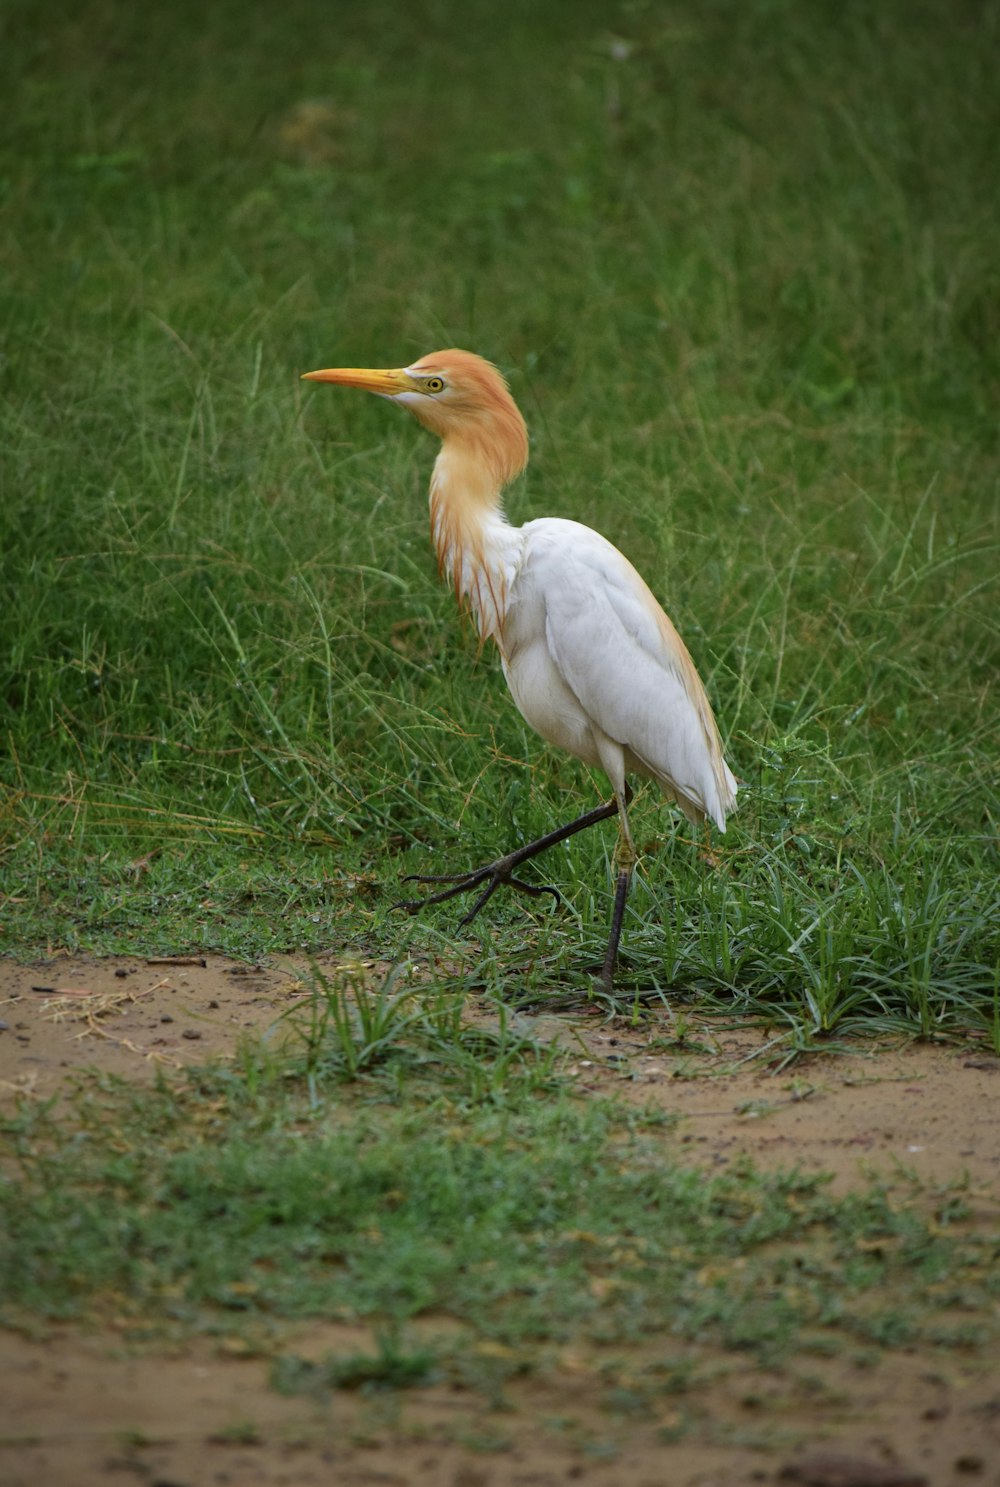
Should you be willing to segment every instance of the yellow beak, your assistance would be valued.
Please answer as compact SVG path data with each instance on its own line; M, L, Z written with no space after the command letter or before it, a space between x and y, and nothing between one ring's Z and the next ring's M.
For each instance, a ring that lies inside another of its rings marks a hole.
M303 379L354 387L388 396L394 396L414 388L411 380L403 369L386 370L351 368L336 368L309 372L302 375Z

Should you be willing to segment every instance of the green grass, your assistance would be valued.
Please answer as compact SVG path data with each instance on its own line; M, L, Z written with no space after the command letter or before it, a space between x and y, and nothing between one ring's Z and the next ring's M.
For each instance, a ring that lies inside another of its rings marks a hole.
M473 346L508 368L533 432L532 467L509 501L514 518L563 513L597 525L637 560L688 640L712 694L744 794L712 869L649 791L635 806L645 865L626 920L621 1005L655 992L786 1020L804 1040L833 1029L985 1030L999 1047L997 820L999 213L995 188L997 14L971 5L678 4L398 5L162 6L152 15L97 0L82 6L6 6L0 48L10 130L1 146L0 799L1 944L22 955L48 943L107 950L209 947L248 957L288 948L431 954L512 999L580 993L606 931L612 827L564 845L540 868L566 895L562 914L494 901L472 935L456 937L453 906L413 924L389 912L402 874L476 863L573 815L606 785L530 736L433 573L423 497L434 444L377 399L306 391L297 373L323 363L397 364L443 343Z
M314 1028L333 992L327 986L302 1024L303 1048L277 1056L247 1049L242 1067L197 1070L184 1085L141 1091L113 1082L85 1084L60 1121L39 1104L4 1122L8 1153L0 1222L4 1322L108 1321L162 1335L238 1335L272 1357L274 1386L289 1392L407 1387L440 1379L496 1397L508 1376L547 1375L568 1343L583 1360L611 1410L625 1387L647 1397L691 1389L718 1350L768 1368L791 1371L836 1353L861 1360L874 1349L945 1347L964 1357L988 1347L996 1319L995 1236L969 1223L961 1182L934 1193L898 1178L834 1200L822 1176L756 1170L745 1162L710 1174L676 1160L668 1121L609 1102L576 1100L543 1049L504 1030L468 1049L442 1033L455 1009L446 999L396 1023L363 1074L344 1063L344 1041L328 1040L320 1061ZM298 1356L288 1327L314 1317L369 1323L375 1350L309 1362Z
M159 4L9 0L0 24L0 679L0 950L335 952L396 965L381 984L321 976L284 1049L246 1047L237 1061L146 1092L92 1080L61 1108L24 1106L4 1123L0 1249L3 1323L122 1319L163 1330L266 1334L277 1388L399 1388L442 1377L498 1395L508 1374L544 1371L568 1341L622 1414L696 1387L706 1356L809 1372L833 1351L864 1362L895 1347L995 1352L996 1243L964 1218L961 1181L938 1193L876 1182L843 1200L803 1173L682 1166L667 1118L571 1095L558 1054L525 1035L517 1008L578 1006L607 935L614 826L572 839L538 866L564 897L561 910L498 895L466 934L452 904L410 920L392 910L404 875L476 864L575 815L607 785L529 734L433 570L425 495L434 442L383 402L302 385L298 373L325 364L398 365L441 345L467 345L503 365L532 430L532 465L508 501L513 519L562 514L596 525L636 561L686 637L715 705L743 792L713 860L648 789L632 808L643 859L628 911L614 1013L663 1006L767 1019L788 1057L835 1034L983 1035L1000 1052L998 799L1000 240L996 7L889 0L875 7L799 0L557 0ZM371 1324L374 1350L316 1362L298 1357L284 1327L319 1316ZM470 985L496 1009L485 1032L463 1017Z

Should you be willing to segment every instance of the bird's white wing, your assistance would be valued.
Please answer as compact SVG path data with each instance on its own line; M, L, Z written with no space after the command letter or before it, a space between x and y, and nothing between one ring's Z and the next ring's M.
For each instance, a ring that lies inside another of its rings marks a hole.
M545 518L524 525L524 553L517 584L544 606L546 646L560 678L578 702L592 725L624 749L626 766L655 777L693 820L708 814L724 830L725 814L734 801L736 782L725 764L711 707L687 649L640 575L615 547L592 529L571 521Z

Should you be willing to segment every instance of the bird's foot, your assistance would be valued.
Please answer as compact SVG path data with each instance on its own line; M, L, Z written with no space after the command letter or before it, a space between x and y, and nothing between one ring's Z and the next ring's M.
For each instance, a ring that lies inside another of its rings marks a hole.
M590 971L590 978L594 995L610 998L614 991L614 972L605 965L599 970Z
M522 858L519 853L512 853L471 872L441 875L408 875L402 881L426 884L446 884L451 885L421 899L397 902L393 907L415 914L427 905L447 901L465 892L484 887L471 908L458 923L463 928L471 922L500 886L506 884L532 897L540 897L549 893L558 905L562 901L559 891L551 885L533 885L513 876L513 869Z
M468 925L501 885L506 884L532 897L550 894L558 904L562 901L559 891L551 885L533 885L515 877L514 872L521 864L585 829L618 813L619 801L616 797L566 824L480 868L466 873L443 875L411 875L403 880L429 884L445 884L450 885L419 900L403 901L392 906L415 914L427 904L444 902L464 892L481 888L480 894L461 921L459 927Z

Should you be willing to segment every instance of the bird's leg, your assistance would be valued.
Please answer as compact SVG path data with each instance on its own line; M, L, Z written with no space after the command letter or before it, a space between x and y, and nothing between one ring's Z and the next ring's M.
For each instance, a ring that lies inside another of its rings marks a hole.
M467 873L444 875L410 875L403 880L424 883L444 883L450 886L421 900L401 902L393 906L414 914L427 904L444 902L464 892L485 886L471 908L459 922L459 928L468 925L501 884L507 884L534 897L547 893L553 896L557 903L561 901L558 890L549 885L535 886L515 877L514 872L524 862L577 833L624 810L624 801L617 796L613 799L585 813L576 819L482 867Z
M620 820L620 836L616 856L619 869L609 937L601 971L597 979L598 986L608 994L612 989L614 972L622 930L625 907L637 854L630 831L627 814L628 793L616 797Z
M609 994L612 990L614 973L621 934L626 901L631 881L632 872L630 868L624 868L619 871L609 939L601 971L597 979L599 987Z

